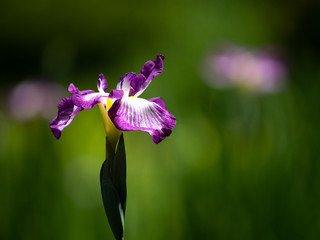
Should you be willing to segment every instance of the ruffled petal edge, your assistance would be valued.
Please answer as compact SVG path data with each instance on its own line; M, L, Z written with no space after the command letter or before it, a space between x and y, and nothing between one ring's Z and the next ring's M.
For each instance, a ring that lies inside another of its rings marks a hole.
M83 108L76 106L72 101L70 97L66 97L62 99L58 105L58 113L56 117L50 122L50 127L54 136L58 139L61 137L62 130L71 123L76 114L83 110Z
M176 124L176 118L170 113L166 110L164 102L161 98L156 98L149 101L141 98L129 97L124 97L121 99L117 99L113 104L108 113L110 118L116 127L120 130L124 131L141 130L149 133L152 137L153 141L157 144L171 134L172 129Z
M132 72L125 74L125 76L120 77L120 79L117 85L117 89L120 90L120 89L124 91L126 96L133 96L138 97L148 86L153 78L163 72L163 64L164 56L160 54L158 54L156 60L150 60L145 63L142 67L140 74L137 75L136 73Z

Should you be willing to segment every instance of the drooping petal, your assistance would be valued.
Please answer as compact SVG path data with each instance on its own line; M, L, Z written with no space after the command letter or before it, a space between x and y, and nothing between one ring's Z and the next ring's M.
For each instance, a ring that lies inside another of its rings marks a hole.
M71 122L77 113L79 113L82 109L82 108L75 105L72 101L70 97L66 97L62 99L58 105L58 113L56 117L51 121L50 126L52 132L57 139L59 139L61 135L62 130L71 123Z
M117 128L123 131L140 130L148 132L152 137L154 142L157 143L161 142L163 139L171 134L171 129L175 126L176 122L175 117L171 114L164 108L162 103L158 104L157 101L161 103L161 99L150 101L140 98L130 97L124 97L115 101L109 111L109 116L112 121Z
M161 97L157 97L155 98L149 99L149 101L154 102L161 106L162 108L166 109L166 105L164 101Z
M85 94L73 94L71 97L72 102L77 106L86 109L90 109L94 106L100 102L104 103L103 98L104 100L106 96L107 98L107 94L95 93L94 91L93 93Z
M97 104L101 102L101 103L105 104L105 98L109 95L106 93L97 93L92 90L87 90L81 91L71 83L68 88L69 92L74 94L70 97L66 97L61 100L58 106L58 113L56 117L50 122L50 127L55 137L58 139L60 138L62 130L72 121L75 115L84 109L90 109Z
M101 73L100 72L98 79L97 86L100 93L104 93L107 89L108 85L107 86L107 81L103 74Z
M71 83L68 88L68 90L70 93L74 93L83 95L91 93L96 93L92 90L87 90L81 91L76 87L75 86L73 83Z
M164 56L160 54L158 54L156 60L151 60L146 62L142 67L140 74L136 75L135 73L131 72L132 73L128 73L123 77L121 77L119 82L116 89L120 89L124 91L126 96L134 96L136 97L140 95L147 87L150 83L153 78L158 75L163 71L163 64Z
M81 91L72 83L70 83L68 89L69 92L72 93L78 93Z
M98 84L99 92L97 93L92 90L87 90L81 91L72 83L68 86L68 91L73 94L70 98L73 104L79 107L86 109L90 109L95 105L100 102L104 103L103 99L109 95L103 91L107 87L106 84L107 84L106 80L102 74L99 75Z

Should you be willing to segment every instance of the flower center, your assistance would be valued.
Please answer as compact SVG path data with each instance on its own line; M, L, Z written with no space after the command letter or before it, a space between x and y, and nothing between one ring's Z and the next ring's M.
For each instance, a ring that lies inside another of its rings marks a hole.
M110 98L106 98L106 109L105 107L102 103L98 103L98 104L103 121L104 126L107 138L107 140L111 145L114 150L116 150L116 146L120 137L122 133L123 132L116 128L111 120L108 115L108 112L111 107L113 103L113 102Z

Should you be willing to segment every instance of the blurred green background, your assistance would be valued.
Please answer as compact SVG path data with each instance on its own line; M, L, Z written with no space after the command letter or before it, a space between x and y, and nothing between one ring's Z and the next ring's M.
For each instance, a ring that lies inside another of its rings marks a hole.
M158 145L154 144L150 136L143 132L126 132L128 201L125 222L125 238L130 240L157 239L320 239L320 177L319 140L320 40L319 22L320 6L318 1L233 0L161 1L105 1L2 0L0 4L0 92L1 96L0 127L0 239L113 239L103 208L100 194L99 173L104 157L104 130L98 108L81 112L64 131L59 141L54 138L49 127L50 120L56 115L58 100L48 105L46 118L36 115L27 119L19 119L20 105L29 100L21 94L21 103L13 106L9 104L13 89L17 84L33 80L58 84L63 88L62 96L68 96L67 87L71 81L82 90L95 89L98 73L103 72L112 90L121 76L130 71L139 72L144 61L155 59L157 52L165 55L164 72L155 79L141 97L146 98L161 96L165 101L169 110L178 120L171 136ZM201 72L204 56L226 42L243 46L262 48L276 46L284 57L288 70L286 86L280 92L265 94L244 92L237 89L218 90L207 85Z

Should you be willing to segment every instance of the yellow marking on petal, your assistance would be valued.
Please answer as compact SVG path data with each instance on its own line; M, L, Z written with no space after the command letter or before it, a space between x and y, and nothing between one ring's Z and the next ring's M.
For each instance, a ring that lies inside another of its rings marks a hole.
M106 109L102 103L98 103L99 108L102 118L106 134L107 134L107 122L108 114L106 110Z
M113 102L110 98L106 98L106 109L102 103L98 103L98 104L103 121L104 126L107 138L108 143L106 144L110 143L115 152L115 150L119 139L122 133L122 131L116 128L113 123L109 117L108 112L111 107L113 103Z

